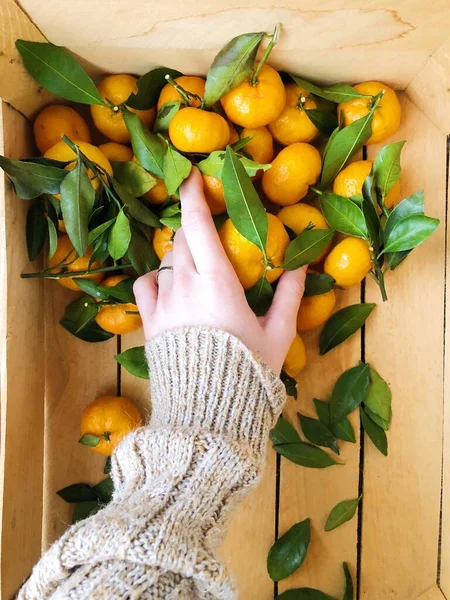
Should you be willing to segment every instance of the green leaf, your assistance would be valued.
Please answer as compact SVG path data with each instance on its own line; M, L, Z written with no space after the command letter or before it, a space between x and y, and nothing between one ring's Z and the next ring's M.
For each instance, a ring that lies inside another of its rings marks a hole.
M260 248L265 256L266 248L268 228L267 214L253 185L243 166L232 149L228 145L222 173L224 192L228 214L239 233Z
M213 151L208 157L197 164L198 167L202 173L221 179L222 177L222 173L225 157L225 151ZM271 168L271 164L263 164L257 163L247 157L241 156L239 159L248 175L251 177L255 176L260 170L266 171L267 169ZM237 151L233 148L235 152Z
M140 77L137 81L138 92L130 95L126 102L126 106L140 110L146 110L156 105L158 98L163 87L166 85L167 81L165 78L167 74L174 78L178 77L182 74L176 70L164 67L160 67L151 70Z
M324 192L320 197L321 208L326 220L331 228L345 234L356 237L366 239L368 238L368 232L363 212L356 204L347 198L333 193Z
M267 559L267 568L270 578L275 581L280 581L286 578L300 568L306 557L311 536L310 527L310 518L295 524L282 536L273 544L269 551Z
M322 98L335 103L340 103L350 101L359 98L366 97L347 84L343 83L339 83L324 87L319 87L299 77L289 73L290 76L296 84L318 97Z
M92 516L96 513L102 508L102 504L97 501L87 501L85 502L77 503L75 506L72 519L72 524L85 519Z
M216 56L208 72L206 82L204 98L204 103L205 107L211 107L227 93L246 79L252 74L258 49L265 34L263 31L256 33L249 33L237 36L227 43Z
M368 232L368 238L374 246L377 253L380 249L381 237L381 226L380 219L377 208L378 205L373 174L371 172L364 181L362 191L362 201L361 206Z
M179 203L169 206L159 213L159 219L162 224L170 228L175 232L181 227L181 213L180 204Z
M284 385L287 395L292 396L296 401L298 398L298 391L297 389L298 383L296 379L291 377L282 369L280 376L280 378Z
M273 290L264 273L264 274L253 287L246 291L246 298L250 307L257 316L264 316L267 312L272 302L274 294Z
M354 590L352 578L347 562L346 564L344 561L343 566L346 583L343 599L344 600L354 600Z
M320 355L325 354L343 342L360 329L377 304L373 303L363 303L349 306L342 309L333 314L326 323L320 335Z
M439 225L440 220L423 215L417 214L405 218L396 223L385 239L385 245L384 252L389 253L411 250L424 242L432 235Z
M413 215L424 215L424 190L419 190L419 191L409 196L400 202L390 214L388 219L386 222L384 230L384 235L385 239L389 236L394 227L401 221L406 218Z
M64 328L76 337L87 342L100 342L105 341L113 337L113 334L105 331L99 327L95 321L88 322L88 323L82 330L78 331L78 324L82 318L83 313L86 309L86 304L90 305L89 299L87 296L83 296L78 298L66 307L64 316L60 323Z
M333 600L333 598L319 590L305 587L306 588L297 588L286 591L276 597L276 600Z
M325 137L329 137L338 126L338 122L336 116L332 113L326 110L318 109L304 109L305 112L310 120L320 133Z
M144 379L150 379L148 365L145 354L145 349L144 345L139 347L134 347L114 356L115 360L134 376Z
M269 432L269 437L275 447L275 445L300 442L301 440L299 435L294 427L285 419L280 417L277 422L276 426Z
M47 221L43 207L38 201L32 204L27 213L26 222L26 239L28 255L30 261L34 261L40 254L46 241L48 228Z
M339 421L335 422L331 422L330 409L330 404L331 403L314 398L313 400L319 420L326 425L336 438L353 443L357 442L352 425L349 420L345 417Z
M370 366L361 362L359 365L344 372L338 379L333 389L330 402L330 417L332 422L340 421L348 414L357 408L363 401L369 385Z
M116 300L123 303L131 303L135 304L136 302L133 290L134 279L128 278L111 287L104 286L92 280L79 278L74 277L74 280L80 288L83 291L93 297L102 300Z
M304 297L308 297L312 296L325 294L334 288L335 281L331 275L312 272L306 274L305 285Z
M334 436L326 425L320 421L301 414L302 413L297 413L299 418L303 433L307 440L316 445L330 448L334 452L339 455L339 447Z
M97 496L98 500L104 504L107 504L111 500L114 488L113 487L113 480L109 477L96 484L92 489Z
M114 224L109 232L108 247L109 252L114 261L118 260L126 254L131 240L131 230L129 220L122 208L119 213Z
M97 239L113 225L116 219L117 218L113 218L101 224L89 232L89 234L88 241L90 245L94 243Z
M152 188L156 183L156 179L141 166L137 163L132 161L120 162L111 162L115 180L127 189L127 190L134 198L142 196Z
M403 141L391 143L382 148L375 159L373 166L373 173L376 187L379 191L381 198L384 199L392 187L399 181L401 176L400 156L403 146L407 142Z
M182 103L178 101L173 102L169 102L163 105L158 111L153 129L154 133L164 133L168 131L171 120L180 109Z
M87 326L95 317L98 314L99 308L97 304L90 301L86 301L83 310L79 312L78 317L74 324L76 328L75 334L77 334Z
M317 259L324 251L330 243L334 235L334 231L330 229L313 229L309 230L305 229L295 239L290 242L285 254L285 261L282 267L288 270L294 270L310 263Z
M111 471L111 456L108 456L106 459L103 472L105 474L109 474Z
M275 451L292 462L299 465L311 468L325 468L337 464L335 460L323 450L310 444L300 441L301 442L276 444L274 447Z
M364 117L355 121L349 125L338 131L330 139L324 154L323 161L320 185L321 189L326 190L337 175L347 163L354 153L358 151L369 138L372 131L371 125L373 118L373 110Z
M366 434L367 434L375 446L384 456L388 456L388 444L386 434L382 427L376 424L364 411L360 409L361 421Z
M86 434L82 436L81 437L78 441L80 444L85 445L91 447L97 447L101 439L100 437L88 434Z
M76 60L64 49L49 43L34 42L18 39L15 44L23 60L25 67L32 77L42 86L54 94L71 101L91 105L103 105L104 103L94 83Z
M16 194L22 199L33 199L45 193L51 194L55 194L59 193L62 181L69 174L66 170L51 166L9 159L0 155L0 166L8 175L14 186Z
M148 131L138 115L129 111L125 110L123 115L126 126L130 135L132 148L138 162L142 167L154 175L160 178L164 178L163 165L163 160L165 149L163 145L157 136Z
M132 225L131 230L131 238L128 250L127 255L137 274L140 276L157 268L160 262L154 251L153 246L137 228Z
M47 217L48 232L49 238L49 258L51 259L55 253L57 248L58 242L58 232L56 226L51 218Z
M83 483L77 483L68 486L56 492L65 502L71 503L75 503L87 501L96 501L97 497L95 493L92 489L90 485Z
M123 203L132 217L134 217L139 222L152 227L160 227L160 222L157 216L142 202L134 197L126 187L116 181L113 181L113 185L120 199Z
M361 496L357 498L343 501L337 504L331 511L328 517L324 528L326 532L332 531L353 518L356 512Z
M389 429L390 424L392 417L391 400L392 402L392 394L388 384L371 366L370 369L370 381L367 393L364 399L364 405L372 419L385 430Z
M66 176L61 185L61 205L62 213L67 233L76 251L79 256L84 256L87 251L89 243L89 232L88 228L89 218L95 202L95 192L90 180L86 167L80 159L78 153L78 158L75 167Z
M169 143L164 156L163 163L164 178L168 194L170 196L176 192L182 183L190 174L192 167L192 163L185 157L181 154Z

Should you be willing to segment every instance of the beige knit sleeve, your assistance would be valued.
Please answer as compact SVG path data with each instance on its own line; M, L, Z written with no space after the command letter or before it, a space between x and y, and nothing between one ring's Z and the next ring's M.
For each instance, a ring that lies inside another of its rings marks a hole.
M285 396L284 387L278 378L238 340L225 332L204 328L190 328L166 332L146 345L151 378L152 417L149 425L136 431L124 440L113 455L112 469L115 491L111 503L96 515L71 527L45 554L20 592L19 599L129 599L230 600L236 597L230 577L215 555L229 513L257 481L262 471L268 433L278 418Z

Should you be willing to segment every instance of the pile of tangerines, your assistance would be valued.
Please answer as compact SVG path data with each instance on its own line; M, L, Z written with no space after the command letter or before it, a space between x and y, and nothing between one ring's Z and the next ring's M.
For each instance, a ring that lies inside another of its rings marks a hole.
M258 247L242 235L227 216L227 206L221 177L202 172L205 197L218 226L222 244L245 290L250 290L265 273L270 284L274 283L282 273L285 253L292 237L308 229L330 229L318 205L314 188L322 169L323 136L307 113L316 108L321 100L263 61L255 64L251 74L220 97L213 107L204 108L205 79L198 76L167 77L155 105L143 111L126 105L127 100L139 91L136 77L126 74L108 75L96 86L105 105L93 104L84 117L77 106L53 105L44 108L34 121L34 134L37 148L46 160L66 162L65 170L73 170L77 163L77 152L61 138L66 135L100 171L87 170L94 190L108 185L108 175L112 177L114 163L139 163L131 146L130 133L124 117L124 109L138 116L146 130L153 131L155 122L171 104L179 104L163 134L159 133L162 143L168 143L194 164L201 163L208 155L245 142L239 152L261 167L251 178L267 211L268 225L266 258ZM366 144L376 144L384 141L397 131L400 123L401 109L395 92L382 82L368 81L353 87L360 95L337 105L337 119L343 128L368 115L374 96L384 93L371 121L372 133ZM57 246L48 263L54 274L63 271L74 275L57 279L59 284L75 292L81 292L75 278L89 279L110 288L136 275L117 267L118 274L104 273L101 262L92 259L92 246L84 256L78 256L67 234L64 221L59 219ZM371 269L371 256L368 243L359 237L335 238L309 268L327 274L334 279L336 288L346 288L359 284ZM135 331L143 325L135 303L117 301L101 305L95 317L97 324L108 333L120 335ZM336 301L335 289L325 293L304 297L298 315L297 328L300 333L312 330L324 324L333 313ZM372 160L356 160L341 170L332 184L333 192L347 198L361 198L363 184L372 167ZM141 196L140 201L149 205L155 213L180 201L177 193L169 194L165 180L152 172L153 185ZM301 337L297 335L288 353L284 367L287 375L295 379L306 364L306 351ZM153 230L151 242L159 260L172 249L175 230L165 225ZM99 435L115 426L111 423L96 425L94 417L86 420L82 433ZM395 183L384 200L389 209L400 201L399 183ZM100 451L110 454L114 446L108 433L108 439L93 445ZM112 403L112 412L118 409L114 402L105 400L104 404ZM140 422L136 416L133 426Z

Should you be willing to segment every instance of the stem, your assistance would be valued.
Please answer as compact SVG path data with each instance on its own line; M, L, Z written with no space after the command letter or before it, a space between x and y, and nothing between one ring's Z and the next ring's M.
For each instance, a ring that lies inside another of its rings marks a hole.
M83 275L87 275L99 273L112 271L120 269L132 268L132 264L123 264L119 265L115 265L96 269L81 271L76 271L68 272L64 273L52 274L47 271L38 272L32 273L25 273L21 274L21 278L36 278L53 279L57 279L69 277L79 277Z
M281 25L279 21L275 26L273 34L270 36L271 40L263 54L263 55L250 80L250 84L253 86L257 86L257 79L261 69L267 60L273 48L278 41L280 33Z
M168 73L165 77L169 84L173 86L177 91L186 105L189 106L191 98L198 100L201 104L202 99L197 95L190 92L181 87Z
M323 191L319 189L312 186L311 185L309 189L314 192L318 194L318 195L322 195L323 193Z
M373 247L370 247L370 251L373 270L374 274L372 275L378 285L380 289L382 298L384 302L388 300L385 284L384 273L380 267L376 253Z
M388 219L389 215L389 212L387 208L384 203L384 200L380 200L382 201L378 203L386 219Z

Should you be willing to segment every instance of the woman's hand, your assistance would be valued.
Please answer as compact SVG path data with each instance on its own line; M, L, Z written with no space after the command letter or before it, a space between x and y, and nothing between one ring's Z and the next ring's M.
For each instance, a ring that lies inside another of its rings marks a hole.
M281 370L285 357L296 332L296 317L304 290L305 268L284 273L280 278L271 307L265 317L256 317L247 302L244 291L222 247L208 206L204 198L201 174L197 168L193 168L191 175L181 186L180 191L182 210L182 228L175 234L173 250L164 257L161 266L173 266L173 270L154 271L139 278L134 286L137 303L142 317L146 339L150 340L158 334L171 329L192 326L206 326L223 330L238 338L278 374Z

